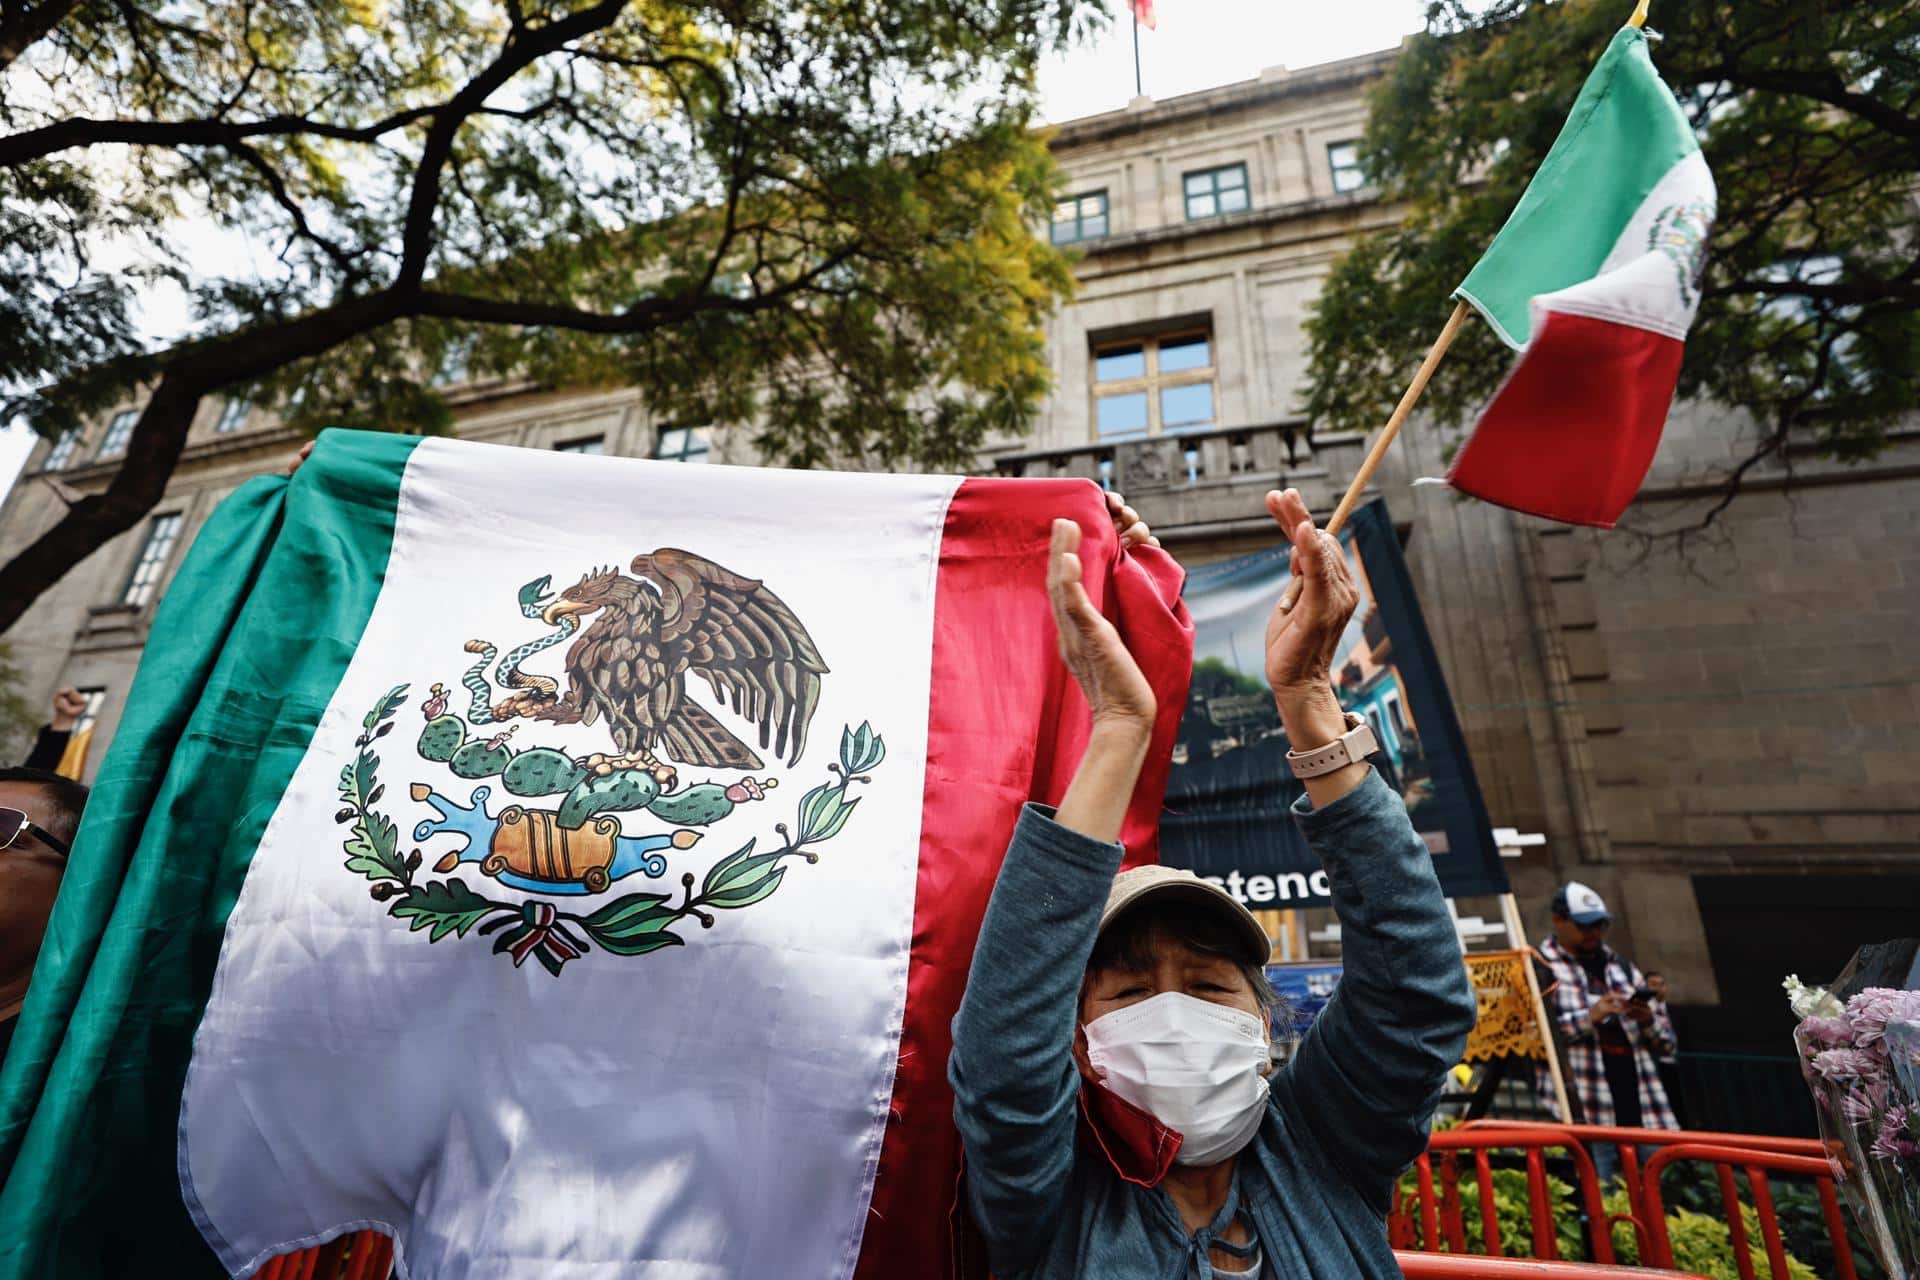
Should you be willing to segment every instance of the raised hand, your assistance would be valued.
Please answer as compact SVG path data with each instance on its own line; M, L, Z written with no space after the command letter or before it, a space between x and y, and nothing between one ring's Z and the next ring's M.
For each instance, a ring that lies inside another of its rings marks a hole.
M1329 744L1346 732L1345 718L1331 684L1331 669L1343 633L1360 599L1346 557L1335 538L1316 528L1297 490L1267 493L1265 506L1293 543L1292 574L1301 588L1289 605L1283 596L1270 618L1265 639L1265 669L1289 743L1294 750L1307 751ZM1334 802L1365 780L1369 769L1354 761L1339 769L1304 780L1309 799L1318 808Z
M1117 840L1154 730L1157 698L1114 626L1093 607L1082 581L1081 528L1070 519L1053 521L1047 585L1056 627L1060 657L1084 693L1092 713L1092 726L1085 752L1055 815L1056 823L1100 841Z
M1161 546L1160 541L1134 508L1126 504L1122 495L1110 490L1105 492L1105 499L1116 530L1124 546L1131 547L1141 545Z
M72 730L86 710L87 700L76 688L68 687L59 690L53 697L50 725L54 730L63 732Z
M1265 673L1277 699L1284 704L1291 697L1331 697L1331 667L1344 631L1358 603L1359 594L1344 553L1334 537L1316 528L1298 491L1268 492L1265 507L1293 543L1291 571L1301 587L1290 608L1276 607L1267 627L1265 645Z
M1055 519L1052 528L1047 588L1056 624L1060 657L1086 696L1096 728L1105 725L1125 726L1149 735L1155 721L1156 699L1151 687L1113 625L1093 606L1082 582L1082 566L1078 551L1083 536L1080 527L1070 519Z

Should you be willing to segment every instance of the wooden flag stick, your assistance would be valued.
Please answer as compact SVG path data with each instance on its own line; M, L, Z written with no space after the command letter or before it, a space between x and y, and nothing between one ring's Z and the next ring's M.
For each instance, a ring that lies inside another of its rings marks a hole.
M1346 493L1326 526L1326 532L1336 535L1343 526L1377 468L1425 389L1439 363L1459 332L1468 314L1468 303L1460 300L1436 339L1353 479ZM1297 598L1301 580L1294 577L1283 595L1280 608L1289 610Z

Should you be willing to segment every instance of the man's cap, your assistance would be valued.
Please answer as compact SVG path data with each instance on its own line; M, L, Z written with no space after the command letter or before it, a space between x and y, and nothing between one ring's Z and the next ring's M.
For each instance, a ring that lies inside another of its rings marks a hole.
M1157 903L1182 902L1216 913L1241 949L1235 958L1262 967L1271 959L1271 940L1253 914L1222 887L1200 877L1190 870L1149 864L1124 871L1115 877L1099 925L1101 934L1122 915L1150 901Z
M1610 919L1610 914L1604 901L1594 889L1578 881L1571 881L1557 891L1552 903L1552 910L1555 915L1568 918L1578 925L1589 926Z

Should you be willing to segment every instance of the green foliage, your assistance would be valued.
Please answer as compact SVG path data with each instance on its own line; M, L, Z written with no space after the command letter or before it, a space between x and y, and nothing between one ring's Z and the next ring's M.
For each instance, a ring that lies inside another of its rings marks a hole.
M1525 1256L1531 1253L1532 1231L1526 1172L1520 1169L1498 1168L1491 1170L1495 1211L1504 1253L1508 1256ZM1560 1207L1556 1222L1556 1246L1561 1259L1584 1259L1588 1254L1573 1207L1575 1202L1571 1186L1557 1177L1547 1177L1549 1196ZM1480 1189L1470 1164L1463 1162L1459 1190L1468 1254L1488 1254L1483 1236ZM1400 1192L1413 1217L1417 1239L1421 1230L1414 1173L1411 1169L1401 1177ZM1443 1237L1438 1251L1452 1252Z
M1672 1208L1666 1219L1676 1269L1716 1280L1741 1280L1729 1227L1719 1213L1707 1214L1684 1208ZM1622 1265L1639 1265L1639 1250L1635 1232L1628 1223L1614 1223L1613 1243L1617 1259ZM1740 1207L1747 1240L1761 1270L1766 1266L1758 1216L1752 1207L1743 1203ZM1787 1256L1788 1280L1819 1280L1818 1273L1790 1252ZM1631 1207L1624 1187L1605 1196L1604 1204L1608 1215L1630 1213Z
M44 720L44 714L30 702L20 690L25 678L14 661L9 647L0 643L0 744L18 740L24 742Z
M1208 657L1195 661L1192 684L1194 691L1210 697L1269 693L1268 687L1263 681L1239 672L1219 657Z
M20 417L46 435L87 424L138 386L151 394L131 440L116 503L78 506L23 559L0 569L0 630L56 575L134 521L158 499L201 398L220 394L280 405L293 423L432 433L449 422L441 370L548 386L636 386L662 421L751 425L763 456L801 467L849 461L955 468L991 433L1023 433L1050 381L1040 325L1072 283L1067 258L1032 231L1050 216L1056 172L1033 122L1040 60L1105 14L1099 0L899 0L877 7L816 0L334 0L265 6L240 0L49 0L28 10L64 17L45 31L26 30L0 5L0 420ZM186 292L193 329L172 347L149 351L132 318L136 300L160 278Z
M1769 1178L1769 1188L1787 1251L1805 1261L1815 1275L1826 1277L1837 1274L1833 1247L1817 1189L1812 1181L1787 1175ZM1708 1167L1696 1164L1674 1165L1663 1181L1663 1194L1669 1207L1717 1216L1724 1212L1718 1183ZM1850 1212L1843 1215L1851 1240L1854 1268L1860 1280L1884 1280L1884 1275Z
M1710 4L1656 3L1654 61L1692 117L1719 188L1719 219L1707 261L1702 302L1681 377L1680 394L1748 409L1762 427L1754 458L1779 452L1791 434L1836 459L1861 459L1882 448L1889 425L1920 406L1920 260L1920 207L1912 198L1920 168L1920 0L1863 5L1843 0L1721 0ZM1413 38L1374 96L1361 159L1385 196L1405 209L1400 226L1362 241L1330 275L1311 321L1310 417L1319 428L1372 428L1386 418L1447 315L1449 294L1488 245L1552 144L1586 75L1630 9L1620 0L1433 1L1426 34ZM1488 399L1512 361L1486 325L1473 321L1456 341L1421 404L1443 426L1458 427Z
M1730 1231L1721 1215L1717 1189L1713 1189L1711 1206L1695 1197L1692 1182L1668 1205L1667 1223L1677 1269L1717 1280L1739 1280ZM1504 1251L1510 1256L1531 1255L1532 1227L1525 1170L1498 1167L1491 1171L1495 1211ZM1556 1248L1561 1259L1591 1260L1573 1187L1559 1177L1547 1177L1548 1192L1555 1206ZM1463 1161L1458 1187L1468 1253L1485 1255L1479 1187L1470 1163ZM1779 1182L1770 1184L1776 1195L1776 1206L1789 1246L1789 1280L1815 1280L1822 1274L1795 1255L1790 1206L1799 1187ZM1634 1228L1624 1220L1612 1226L1612 1245L1620 1265L1639 1265L1639 1250ZM1422 1230L1417 1206L1415 1172L1409 1169L1399 1181L1402 1209L1412 1217L1417 1242ZM1625 1188L1619 1188L1603 1197L1608 1215L1630 1214L1632 1208ZM1756 1251L1763 1250L1757 1214L1749 1205L1741 1205L1748 1240ZM1764 1252L1755 1252L1761 1269L1765 1269ZM1824 1224L1817 1228L1818 1240L1825 1241ZM1788 1193L1787 1201L1777 1198L1783 1189ZM1451 1252L1443 1238L1439 1250ZM1702 1188L1712 1185L1696 1179Z

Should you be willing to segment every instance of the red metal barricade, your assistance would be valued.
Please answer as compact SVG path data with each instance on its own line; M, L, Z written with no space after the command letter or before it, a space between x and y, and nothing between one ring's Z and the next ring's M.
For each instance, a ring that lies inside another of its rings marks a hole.
M1513 1254L1548 1261L1557 1259L1557 1205L1548 1190L1544 1151L1563 1148L1576 1170L1576 1190L1587 1217L1589 1247L1596 1262L1607 1265L1615 1261L1609 1222L1604 1211L1598 1179L1588 1152L1578 1139L1559 1126L1502 1125L1497 1130L1466 1127L1433 1133L1428 1150L1415 1161L1415 1199L1419 1216L1418 1246L1425 1251L1465 1254L1468 1248L1463 1209L1458 1189L1460 1152L1471 1152L1473 1177L1479 1190L1480 1241L1488 1256L1498 1258ZM1489 1152L1501 1149L1525 1151L1531 1245L1503 1240L1497 1218ZM1398 1249L1417 1243L1407 1205L1397 1202L1389 1221L1390 1238ZM1435 1186L1434 1161L1439 1156L1439 1187Z
M1851 1248L1822 1144L1815 1139L1510 1121L1479 1121L1433 1135L1428 1154L1416 1162L1413 1204L1398 1198L1388 1224L1395 1247L1466 1252L1468 1232L1458 1191L1460 1154L1470 1152L1481 1204L1480 1243L1489 1255L1515 1253L1521 1242L1502 1240L1494 1208L1490 1150L1525 1150L1532 1255L1543 1260L1556 1258L1555 1198L1548 1194L1542 1151L1561 1147L1572 1160L1577 1194L1586 1211L1592 1256L1602 1262L1613 1262L1611 1227L1624 1220L1635 1228L1641 1258L1656 1267L1674 1265L1657 1174L1678 1160L1715 1162L1729 1234L1740 1257L1750 1254L1732 1169L1736 1165L1747 1173L1758 1223L1774 1274L1785 1280L1784 1246L1765 1171L1801 1174L1814 1178L1835 1259L1836 1280L1856 1280ZM1601 1192L1587 1146L1600 1141L1618 1147L1631 1213L1608 1217L1601 1207ZM1639 1158L1640 1147L1658 1148L1642 1173ZM1741 1280L1757 1280L1749 1259L1741 1263ZM1437 1189L1432 1163L1441 1161Z
M1613 1143L1620 1157L1623 1183L1627 1189L1635 1223L1644 1249L1646 1238L1639 1147L1663 1147L1680 1143L1707 1143L1720 1146L1824 1158L1824 1148L1816 1139L1718 1132L1492 1120L1470 1122L1462 1129L1485 1130L1552 1128L1574 1136L1587 1146L1602 1142Z
M1785 1250L1767 1178L1769 1170L1814 1177L1834 1252L1836 1280L1857 1280L1851 1248L1837 1198L1831 1169L1824 1155L1812 1156L1701 1142L1682 1142L1666 1145L1649 1158L1643 1177L1643 1200L1650 1244L1645 1256L1656 1265L1672 1265L1672 1246L1668 1235L1659 1179L1669 1166L1680 1161L1708 1162L1714 1164L1741 1280L1756 1280L1751 1248L1740 1209L1733 1172L1736 1165L1746 1173L1772 1280L1789 1280Z
M393 1250L391 1238L377 1232L361 1231L316 1247L280 1256L269 1261L256 1273L255 1280L386 1280L392 1270Z
M1673 1280L1705 1280L1691 1273L1637 1267L1524 1259L1498 1259L1478 1256L1397 1251L1396 1258L1407 1280L1646 1280L1663 1277Z

